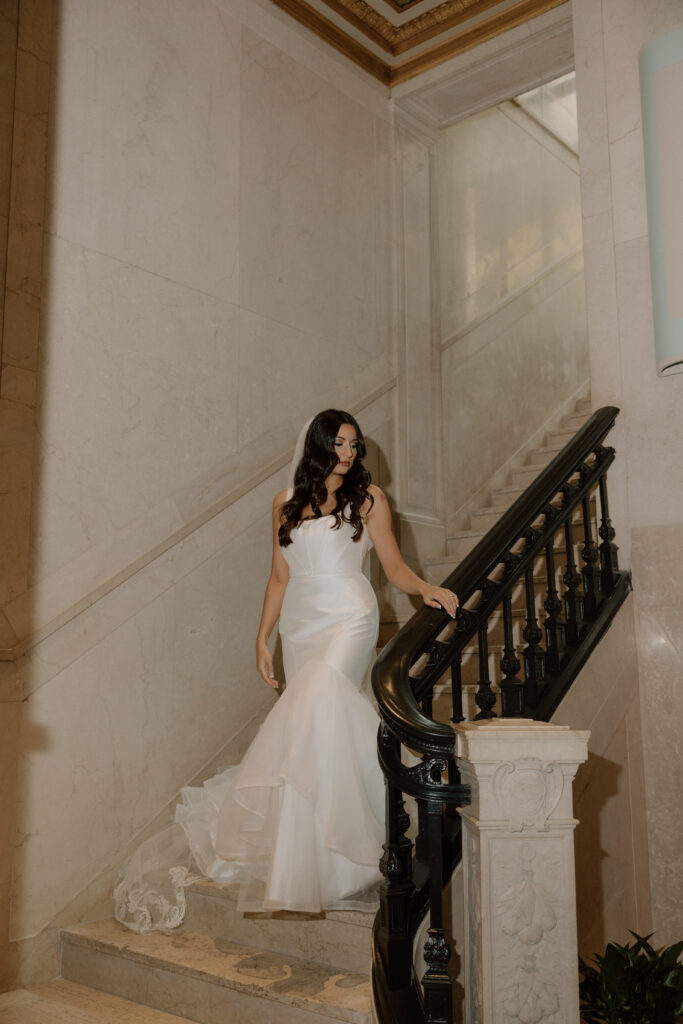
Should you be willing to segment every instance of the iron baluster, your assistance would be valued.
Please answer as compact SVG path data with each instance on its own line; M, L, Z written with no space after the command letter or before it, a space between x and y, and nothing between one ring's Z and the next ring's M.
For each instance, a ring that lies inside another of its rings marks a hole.
M385 789L386 821L386 842L383 847L384 852L380 862L380 869L384 878L380 888L379 932L378 937L389 985L391 989L401 988L405 983L406 972L412 970L412 943L409 933L409 908L414 889L412 873L412 842L406 835L411 820L406 811L401 791L387 782ZM400 753L400 745L384 726L380 726L380 743L386 748L394 748L395 753Z
M525 574L526 624L522 634L528 646L523 650L525 673L524 700L532 704L537 702L543 688L545 680L545 652L539 645L543 635L536 616L534 580L534 568L530 565Z
M594 615L600 602L601 592L601 571L597 564L600 557L598 548L593 538L590 494L586 494L582 499L584 539L584 544L581 555L585 564L582 570L584 595L584 609L590 615Z
M601 511L601 524L599 528L599 535L602 540L600 547L600 559L602 578L602 589L607 594L611 594L615 587L619 570L618 559L618 548L613 542L615 534L609 515L606 472L599 477L599 488Z
M500 663L504 676L500 683L501 693L501 717L518 717L523 714L524 704L523 684L518 677L521 665L516 653L514 641L512 615L511 596L509 592L503 600L504 648Z
M442 854L443 832L443 807L440 801L427 800L426 807L429 853L429 902L430 924L423 954L428 968L422 980L425 1006L425 1016L427 1024L452 1024L453 1018L452 995L453 980L448 972L451 950L444 927L443 912L443 873Z
M547 596L544 602L544 607L547 613L545 624L546 640L546 664L550 671L559 672L566 645L565 624L561 617L562 603L558 594L556 582L556 571L554 555L554 539L550 540L545 549L547 581Z
M462 651L459 651L451 666L451 685L452 707L452 713L451 722L458 723L464 720L462 700Z
M430 689L429 691L422 700L421 704L423 712L429 717L432 717L433 705L433 689Z
M496 697L492 690L489 672L487 624L478 630L478 649L479 677L477 690L475 698L475 702L479 710L474 720L488 719L497 717L493 710L496 701Z
M577 570L574 552L573 530L571 517L571 513L564 522L566 553L566 571L563 577L563 581L566 587L564 598L565 617L566 623L565 628L566 642L571 645L577 645L584 617L584 610L583 595L578 589L581 577Z

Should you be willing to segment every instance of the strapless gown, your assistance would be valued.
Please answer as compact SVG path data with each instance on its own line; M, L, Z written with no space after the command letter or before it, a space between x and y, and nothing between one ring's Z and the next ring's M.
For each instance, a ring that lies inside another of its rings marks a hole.
M346 523L336 530L333 516L305 521L292 532L292 544L282 550L290 571L279 622L287 686L265 720L240 764L223 770L199 788L184 788L173 826L143 844L132 859L115 890L116 918L136 930L167 929L180 923L185 913L184 887L198 877L240 884L238 907L246 911L292 910L310 912L337 908L372 909L384 833L384 785L376 754L377 712L360 688L378 640L378 611L374 591L361 569L371 544L366 532L354 543L352 527Z

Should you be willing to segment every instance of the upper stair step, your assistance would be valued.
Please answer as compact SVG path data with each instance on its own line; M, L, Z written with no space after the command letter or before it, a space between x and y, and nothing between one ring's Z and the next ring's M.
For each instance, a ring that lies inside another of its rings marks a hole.
M371 934L374 912L348 911L327 911L317 916L284 911L273 913L242 913L236 908L239 886L219 883L204 878L185 889L187 907L183 930L284 954L291 955L322 964L361 974L369 974L371 959Z
M63 980L59 980L26 990L17 990L0 995L0 1024L193 1024L192 1019L170 1014L115 996Z
M560 429L564 431L567 430L576 433L587 421L589 417L589 413L577 413L579 412L563 416L560 422Z
M155 932L140 936L111 919L68 929L62 933L62 972L65 979L140 1002L157 1009L183 1016L199 1024L223 1024L227 1021L238 1021L242 1024L263 1024L271 1018L281 1024L330 1024L338 1022L372 1024L371 993L369 976L317 964L302 959L188 932L166 935Z

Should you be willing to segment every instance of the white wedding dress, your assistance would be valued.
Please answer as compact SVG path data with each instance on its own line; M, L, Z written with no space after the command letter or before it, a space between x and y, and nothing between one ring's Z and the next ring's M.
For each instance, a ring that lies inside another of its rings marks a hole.
M373 589L361 570L371 542L365 530L356 543L350 523L336 529L333 515L304 521L291 532L292 544L282 549L290 571L279 622L287 687L266 718L240 765L223 770L199 788L185 788L172 826L140 846L115 889L115 917L135 930L166 929L179 925L185 913L184 888L198 877L240 884L238 908L248 911L292 910L310 912L336 908L371 909L375 903L384 828L384 784L376 753L378 715L360 687L377 642L378 611Z

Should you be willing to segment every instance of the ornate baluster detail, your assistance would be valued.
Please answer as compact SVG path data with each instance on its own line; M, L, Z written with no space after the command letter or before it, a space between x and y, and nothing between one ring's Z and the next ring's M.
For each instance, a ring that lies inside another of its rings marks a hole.
M428 968L422 979L426 1024L449 1024L453 1021L452 992L453 979L448 972L451 951L444 927L443 915L442 850L443 837L442 806L440 801L428 800L426 805L429 853L429 894L430 926L424 948L424 959Z
M422 699L421 706L423 711L428 717L432 717L433 703L433 689Z
M545 547L547 582L547 596L544 602L544 607L547 613L545 624L546 640L546 663L551 672L558 672L566 647L565 624L560 615L563 606L557 591L553 539Z
M618 548L613 542L615 534L609 515L606 473L599 477L599 487L601 511L601 524L599 528L599 535L602 540L600 547L600 560L602 576L602 588L604 593L609 594L613 591L617 581L617 575L619 571L618 558Z
M511 596L509 592L503 600L504 648L500 663L504 676L501 682L501 711L502 717L518 717L523 714L524 706L524 700L523 685L518 675L521 666L517 656L514 641L512 616Z
M456 657L451 666L451 682L452 712L451 721L456 724L466 719L463 713L462 696L462 651L458 651Z
M401 791L387 783L385 788L386 808L386 841L383 847L384 852L380 862L380 867L384 880L380 886L380 941L389 987L396 990L403 986L412 969L412 945L409 935L409 907L414 888L412 873L412 841L405 835L411 823L405 808ZM392 750L396 757L400 758L400 745L383 724L379 732L379 743L386 750Z
M584 545L581 551L581 555L585 564L582 570L584 595L584 602L585 610L591 615L595 614L601 598L601 569L597 566L600 556L598 548L593 538L590 502L590 495L586 494L582 500L582 505L584 524Z
M564 595L565 618L566 622L565 631L567 644L577 644L583 622L584 614L583 594L577 589L581 581L581 577L577 570L575 558L571 513L564 522L566 553L566 571L562 578L567 589Z
M545 682L545 651L538 645L543 635L536 616L534 581L534 570L532 565L525 572L526 624L522 634L528 645L523 652L525 671L524 699L526 703L532 704L537 702Z
M475 717L475 720L487 719L497 717L493 710L496 700L495 694L493 693L489 674L487 624L478 630L478 650L479 676L477 692L475 698L475 703L480 710Z

